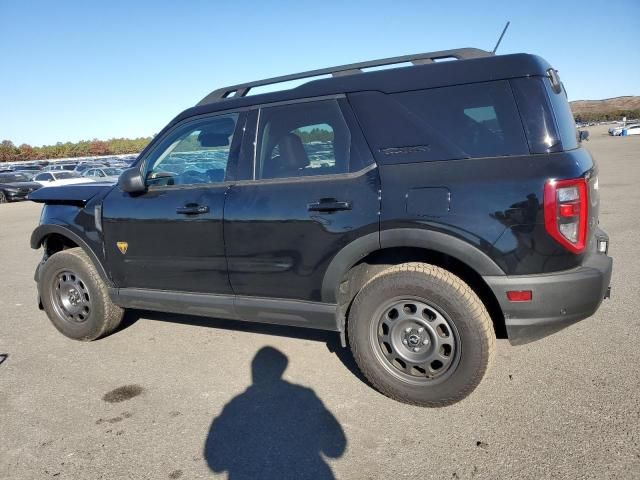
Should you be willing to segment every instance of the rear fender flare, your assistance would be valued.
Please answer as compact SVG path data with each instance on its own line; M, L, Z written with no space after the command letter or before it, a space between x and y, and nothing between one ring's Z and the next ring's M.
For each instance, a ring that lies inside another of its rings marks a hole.
M411 247L434 251L450 256L465 264L481 276L504 276L505 272L486 254L473 245L463 240L447 234L430 230L413 228L398 228L372 233L359 238L346 246L335 256L329 265L323 279L321 294L322 302L337 303L337 290L341 280L351 267L363 258L377 250L396 247Z

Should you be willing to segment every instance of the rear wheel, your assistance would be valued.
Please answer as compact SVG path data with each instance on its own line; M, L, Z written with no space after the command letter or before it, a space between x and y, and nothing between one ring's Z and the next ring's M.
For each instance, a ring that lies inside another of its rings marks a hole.
M78 247L55 253L44 263L40 276L39 286L43 307L54 326L63 334L69 338L86 341L94 340L108 334L117 328L123 316L124 310L111 302L107 288L86 253Z
M407 263L388 268L369 281L356 296L348 320L348 333L350 345L359 368L372 384L385 395L406 403L434 407L450 405L464 398L474 390L484 376L494 356L495 342L491 320L483 304L471 288L458 277L439 267L421 263Z
M8 203L8 200L4 192L0 191L0 204L7 203Z

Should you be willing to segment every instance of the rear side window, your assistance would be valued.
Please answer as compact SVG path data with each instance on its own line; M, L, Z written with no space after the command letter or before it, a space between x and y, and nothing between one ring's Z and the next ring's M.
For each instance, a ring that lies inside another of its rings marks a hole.
M255 172L255 179L292 178L346 173L359 170L363 165L363 160L356 146L350 129L337 100L332 99L261 108L260 115Z
M374 150L377 158L382 163L398 163L528 154L528 148L522 125L509 84L505 81L491 82L439 88L386 95L378 92L368 92L356 94L350 97L366 135Z

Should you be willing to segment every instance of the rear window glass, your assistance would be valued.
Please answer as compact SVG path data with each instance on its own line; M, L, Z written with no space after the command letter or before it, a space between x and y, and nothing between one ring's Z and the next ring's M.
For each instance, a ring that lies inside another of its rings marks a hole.
M363 124L367 138L373 146L378 160L383 163L400 163L418 161L434 161L466 158L523 155L529 153L522 125L509 84L505 81L491 82L439 88L386 95L374 91L351 96L359 119Z

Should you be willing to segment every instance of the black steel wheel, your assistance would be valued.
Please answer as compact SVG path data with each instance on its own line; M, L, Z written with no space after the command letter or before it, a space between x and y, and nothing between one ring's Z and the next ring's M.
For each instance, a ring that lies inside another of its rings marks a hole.
M109 296L107 287L92 262L83 250L78 247L58 252L49 257L40 269L38 285L43 307L53 325L67 337L79 340L94 340L110 333L117 328L125 311L113 303Z
M437 266L421 263L406 263L387 268L367 282L355 297L347 321L348 341L358 367L376 389L393 399L420 406L439 407L455 403L465 398L476 388L484 376L494 356L495 340L492 322L483 303L469 286L454 274Z
M371 322L371 338L374 350L387 367L390 373L406 381L418 384L444 378L455 370L460 351L458 334L455 325L436 307L421 299L398 297L383 303L376 315L378 322Z
M68 321L77 323L84 322L89 318L91 311L91 299L89 291L86 285L80 276L72 271L68 270L64 270L55 276L54 281L54 285L51 291L52 298L51 300L57 314L62 318Z

